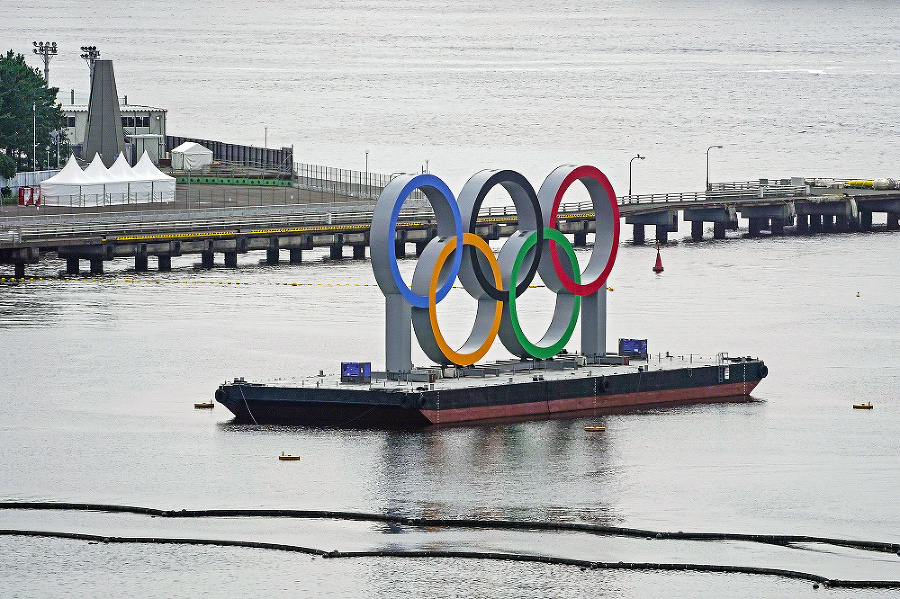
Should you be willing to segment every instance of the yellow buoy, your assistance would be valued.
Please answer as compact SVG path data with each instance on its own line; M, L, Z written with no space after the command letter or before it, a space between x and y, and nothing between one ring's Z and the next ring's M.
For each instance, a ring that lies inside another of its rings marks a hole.
M605 426L599 425L597 426L585 426L584 429L587 432L601 432L606 431Z

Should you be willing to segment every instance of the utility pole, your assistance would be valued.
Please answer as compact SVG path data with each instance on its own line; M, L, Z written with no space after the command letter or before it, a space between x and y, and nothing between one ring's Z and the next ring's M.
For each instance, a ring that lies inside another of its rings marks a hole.
M37 104L33 103L33 171L37 171L37 165L36 142L36 105Z
M57 42L35 42L33 44L33 53L42 57L44 64L44 72L45 82L49 84L49 63L51 58L57 55Z
M94 72L94 63L99 59L100 53L96 46L81 46L82 54L79 56L84 59L88 64L90 72L91 86Z

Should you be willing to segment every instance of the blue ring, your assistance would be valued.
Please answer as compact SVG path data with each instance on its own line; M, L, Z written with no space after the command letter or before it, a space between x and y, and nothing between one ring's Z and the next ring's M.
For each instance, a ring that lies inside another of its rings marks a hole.
M450 272L444 284L436 293L436 302L440 302L451 290L459 272L462 258L462 248L463 226L458 204L453 193L442 179L432 174L419 174L408 181L398 193L393 206L388 228L388 239L392 241L396 239L396 226L402 206L410 194L417 189L421 189L433 207L438 225L438 238L454 235L457 239L457 250L454 254ZM394 242L388 242L388 260L396 287L406 300L413 306L421 308L429 308L429 298L415 293L407 286L400 273L396 255L396 248ZM442 214L446 215L448 209L453 219L453 232L449 231ZM443 212L437 204L442 200L447 204Z

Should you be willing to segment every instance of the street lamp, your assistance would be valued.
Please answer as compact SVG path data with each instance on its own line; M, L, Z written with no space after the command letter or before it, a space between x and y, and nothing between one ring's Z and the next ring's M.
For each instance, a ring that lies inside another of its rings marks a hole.
M94 72L94 63L98 60L100 53L96 46L81 46L80 48L83 53L79 56L83 59L87 61L90 70L91 86Z
M369 197L369 193L370 189L368 171L368 161L369 151L367 148L365 151L365 169L366 191L366 197Z
M57 45L55 41L53 42L33 42L33 53L42 57L44 64L44 70L45 82L49 82L49 62L52 57L57 55Z
M642 156L638 154L634 157L630 159L629 166L629 190L628 192L629 198L632 194L632 164L635 159L642 159L642 160L646 158L646 156Z
M36 103L33 103L33 171L37 171L36 143Z
M714 148L721 149L724 147L721 145L714 145L708 147L706 153L706 190L709 191L712 189L709 178L709 151Z

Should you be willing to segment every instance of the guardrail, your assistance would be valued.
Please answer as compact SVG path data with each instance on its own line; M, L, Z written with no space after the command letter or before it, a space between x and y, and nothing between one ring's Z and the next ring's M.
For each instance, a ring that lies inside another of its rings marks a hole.
M332 204L304 205L300 211L297 206L222 208L198 210L185 219L185 212L162 214L155 212L138 213L134 212L105 214L65 214L41 216L27 216L4 219L2 232L20 242L31 243L69 237L123 235L147 233L202 232L230 230L265 229L304 226L336 226L370 223L372 218L372 205L365 202L362 206L345 205L340 212L335 212ZM434 213L428 208L415 206L402 210L400 215L403 220L431 219Z

